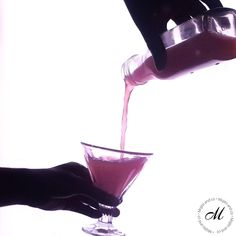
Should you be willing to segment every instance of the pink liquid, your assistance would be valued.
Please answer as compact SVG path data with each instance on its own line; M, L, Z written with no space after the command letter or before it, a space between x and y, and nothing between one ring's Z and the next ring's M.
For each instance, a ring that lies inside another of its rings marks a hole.
M152 56L150 56L135 70L129 75L127 75L125 79L131 84L135 85L144 84L148 81L152 79L171 79L176 78L182 75L187 73L191 73L200 68L208 66L217 64L223 61L230 60L236 57L236 38L218 34L206 31L192 38L167 49L167 62L166 67L163 71L158 71L155 66Z
M130 185L136 178L142 169L144 165L148 158L143 157L123 158L119 158L119 159L111 157L105 157L95 158L91 156L87 156L86 160L89 167L92 178L96 186L105 191L117 197L121 197Z
M132 92L134 88L134 86L130 85L126 80L125 82L125 92L124 99L123 112L122 116L121 133L120 148L121 150L125 150L125 141L127 126L128 109L129 100Z

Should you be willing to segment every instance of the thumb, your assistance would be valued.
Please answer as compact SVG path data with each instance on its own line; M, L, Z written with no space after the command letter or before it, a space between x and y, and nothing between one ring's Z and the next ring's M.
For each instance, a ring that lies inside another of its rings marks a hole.
M150 40L147 38L145 39L148 47L153 57L157 70L162 70L165 68L167 61L167 55L165 47L160 35L153 35L151 40Z

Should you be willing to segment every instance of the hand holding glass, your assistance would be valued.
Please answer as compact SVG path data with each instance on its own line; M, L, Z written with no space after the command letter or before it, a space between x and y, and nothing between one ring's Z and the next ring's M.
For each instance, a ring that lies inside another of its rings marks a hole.
M105 191L117 197L117 198L121 198L136 178L144 166L149 157L153 155L152 153L144 153L124 151L107 148L93 145L81 142L81 143L84 148L85 154L85 158L87 165L89 169L92 180L96 186ZM104 212L103 216L99 219L97 223L82 228L84 232L88 233L92 235L105 236L124 236L125 234L121 232L113 226L112 221L112 216L108 212L112 210L112 206L100 204L100 207L103 213Z

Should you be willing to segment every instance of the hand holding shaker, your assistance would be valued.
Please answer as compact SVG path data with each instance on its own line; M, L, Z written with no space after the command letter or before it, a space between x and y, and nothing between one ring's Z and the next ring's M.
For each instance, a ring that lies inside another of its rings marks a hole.
M129 84L136 85L144 84L152 79L174 79L184 74L191 73L199 69L220 63L224 61L236 58L236 10L229 8L218 8L208 11L202 15L187 21L179 25L174 28L163 33L161 37L165 46L167 53L167 60L166 67L162 70L157 70L154 63L152 56L149 50L143 55L135 55L129 58L122 66L124 78Z

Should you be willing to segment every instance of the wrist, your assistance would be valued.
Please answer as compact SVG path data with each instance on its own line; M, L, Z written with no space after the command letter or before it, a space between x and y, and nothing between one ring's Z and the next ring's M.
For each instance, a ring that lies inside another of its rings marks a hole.
M22 205L26 204L29 193L30 187L32 184L33 179L32 178L33 174L31 169L15 168L0 168L0 206L5 206L9 205L22 204Z

